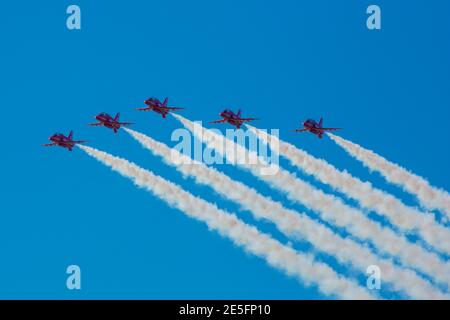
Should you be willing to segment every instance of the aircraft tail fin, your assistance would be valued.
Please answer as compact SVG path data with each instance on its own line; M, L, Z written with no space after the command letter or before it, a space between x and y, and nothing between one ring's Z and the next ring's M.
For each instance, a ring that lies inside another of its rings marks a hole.
M165 107L167 107L168 103L168 98L167 96L164 100L163 105Z
M69 139L72 139L73 137L73 131L71 130L68 136Z
M319 123L319 127L323 127L323 117L321 117Z
M240 117L241 115L241 109L238 109L237 116Z
M115 121L119 121L120 115L120 113L121 112L117 113L114 119Z

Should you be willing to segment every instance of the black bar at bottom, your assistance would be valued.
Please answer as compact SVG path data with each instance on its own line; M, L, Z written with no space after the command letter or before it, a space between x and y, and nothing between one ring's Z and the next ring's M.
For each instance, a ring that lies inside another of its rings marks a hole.
M38 300L16 301L11 300L7 301L0 301L0 305L5 313L10 307L16 316L22 312L31 312L45 310L45 314L58 314L62 316L66 314L85 316L87 313L91 315L98 313L104 316L110 314L115 316L135 314L139 315L139 319L282 319L305 318L321 316L325 314L333 316L359 314L385 316L387 309L398 309L404 316L433 308L437 312L440 307L448 311L450 305L449 301L346 301L324 300L54 300Z

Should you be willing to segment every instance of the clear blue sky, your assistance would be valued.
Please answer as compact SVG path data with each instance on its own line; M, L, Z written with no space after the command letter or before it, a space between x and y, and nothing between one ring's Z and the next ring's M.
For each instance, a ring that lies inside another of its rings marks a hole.
M59 148L46 149L41 146L53 132L74 130L76 138L89 140L92 146L127 158L238 215L285 242L270 224L257 223L235 205L220 198L207 188L195 185L143 149L124 132L114 136L110 130L86 126L98 112L121 112L123 120L137 122L135 129L171 145L170 133L181 125L173 118L163 120L154 113L143 114L134 111L147 96L170 97L171 104L186 108L182 114L193 120L214 120L223 107L242 108L244 116L261 118L257 126L264 128L280 128L282 138L396 195L409 204L415 205L413 199L369 172L328 139L320 140L311 135L290 133L304 118L325 116L325 125L344 127L343 136L369 148L429 179L433 184L449 190L450 82L450 3L446 1L328 1L324 0L294 1L76 1L3 1L0 14L0 102L3 119L0 130L3 144L0 214L0 298L174 298L325 299L314 287L307 287L244 252L199 223L188 218L77 150L71 153ZM288 202L286 198L239 169L221 166L221 170L294 208L303 209ZM368 31L365 25L367 5L380 4L382 11L382 31ZM74 3L82 8L82 31L69 31L66 27L66 7ZM66 267L71 264L80 265L82 272L82 291L66 290ZM307 244L293 244L300 250L310 250Z

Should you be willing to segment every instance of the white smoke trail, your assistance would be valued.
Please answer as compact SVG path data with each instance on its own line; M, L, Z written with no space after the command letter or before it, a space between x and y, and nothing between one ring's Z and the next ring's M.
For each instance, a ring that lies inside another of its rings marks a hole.
M277 189L285 192L291 200L301 203L315 211L325 220L335 225L345 228L354 235L363 240L370 241L377 247L380 252L399 257L401 262L407 266L411 266L427 274L437 281L442 281L450 286L450 264L444 261L440 257L433 253L425 250L417 244L410 243L405 237L398 235L393 231L366 217L362 212L343 203L342 200L319 190L276 165L271 165L277 173L272 175L264 175L262 168L267 168L268 164L258 158L257 154L231 141L225 142L225 137L203 127L199 124L186 119L179 115L174 115L182 124L209 147L219 153L224 151L224 146L233 145L234 151L231 155L243 159L249 158L249 162L237 161L240 166L248 170L254 175ZM224 152L225 157L229 157L228 152ZM248 163L260 163L255 165Z
M369 265L377 265L382 271L382 280L392 284L395 290L403 292L416 299L437 299L450 298L440 292L410 270L403 270L394 265L391 260L379 258L368 249L348 238L344 239L323 225L311 219L306 215L284 208L281 204L261 195L255 190L202 163L195 161L175 150L141 133L125 128L128 133L146 148L156 155L162 157L165 162L175 167L185 176L193 177L198 183L210 186L219 194L226 198L238 203L244 208L252 212L257 219L262 218L274 222L279 230L288 236L296 238L304 238L320 250L336 257L339 262L356 266L363 274Z
M322 159L318 159L303 151L293 145L281 140L277 137L247 124L247 126L251 131L274 150L278 149L278 153L286 157L295 166L301 169L306 173L312 175L320 181L329 185L341 192L358 201L362 207L375 211L386 216L391 223L406 231L418 231L425 241L439 250L448 254L450 253L450 230L436 223L431 215L428 215L404 204L400 200L389 194L373 187L370 182L364 182L345 171L340 171L333 166Z
M450 218L450 196L447 191L432 186L423 178L395 164L376 154L372 150L365 149L358 145L333 134L328 134L333 141L334 141L351 155L360 161L371 170L378 171L391 183L402 186L404 190L416 196L420 202L422 206L430 210L438 210L444 213Z
M339 275L326 264L314 261L312 255L299 253L289 247L283 245L276 240L240 220L234 215L221 210L214 205L185 191L178 186L128 161L90 147L77 145L90 155L124 176L131 179L138 186L144 188L163 200L170 205L179 209L191 217L206 223L209 228L232 240L235 244L243 248L247 251L266 260L267 263L274 267L282 270L288 274L294 276L309 285L315 283L320 291L327 295L337 296L346 299L370 299L374 298L367 290L359 286L354 282Z

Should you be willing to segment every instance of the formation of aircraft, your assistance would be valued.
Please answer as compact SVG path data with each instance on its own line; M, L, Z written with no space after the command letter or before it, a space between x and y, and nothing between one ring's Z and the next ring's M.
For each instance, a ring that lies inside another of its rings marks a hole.
M78 140L73 140L73 131L71 131L68 136L63 135L65 134L60 133L56 133L50 137L49 138L50 142L51 140L52 142L48 144L47 144L42 145L46 147L55 146L59 146L65 148L67 148L70 152L76 144L80 144L85 143L88 141Z
M177 110L181 110L184 108L170 107L168 105L168 100L167 96L163 102L161 102L158 98L152 97L150 97L143 102L146 104L146 107L141 108L137 108L136 110L141 111L153 111L162 115L163 118L166 118L167 114L171 111Z
M241 118L241 110L240 110L236 113L228 109L226 109L220 113L219 114L223 119L210 122L211 123L224 123L226 122L234 126L238 129L240 129L241 125L245 122L249 122L254 120L258 120L255 118Z
M120 115L118 112L114 118L108 114L104 112L103 112L99 114L94 118L99 122L87 124L90 126L103 126L107 128L111 129L116 133L117 133L121 126L128 126L133 124L134 123L126 122L121 122L119 121Z
M327 131L330 131L341 130L341 128L324 128L323 125L323 118L320 118L320 121L317 123L315 120L309 119L303 122L303 127L305 128L293 130L296 132L310 132L315 135L319 138L322 138L323 134Z
M168 105L168 98L166 98L161 102L158 98L150 97L144 101L146 107L135 109L139 111L153 111L161 115L164 119L170 112L183 109L184 108L170 107ZM134 124L130 122L123 122L119 121L120 113L116 113L115 117L103 112L94 117L98 122L87 124L91 126L103 126L113 130L115 134L123 126L128 126ZM235 113L229 109L226 109L218 115L223 118L209 123L228 123L237 128L239 130L243 123L258 120L257 118L242 118L240 109ZM48 139L52 142L50 143L42 145L46 147L53 146L59 146L68 149L70 152L76 144L82 144L88 142L83 140L73 140L73 132L71 131L67 137L61 133L56 133ZM319 122L309 119L303 122L303 128L294 130L296 132L309 132L321 138L326 131L340 130L342 128L323 128L323 118L321 118Z

